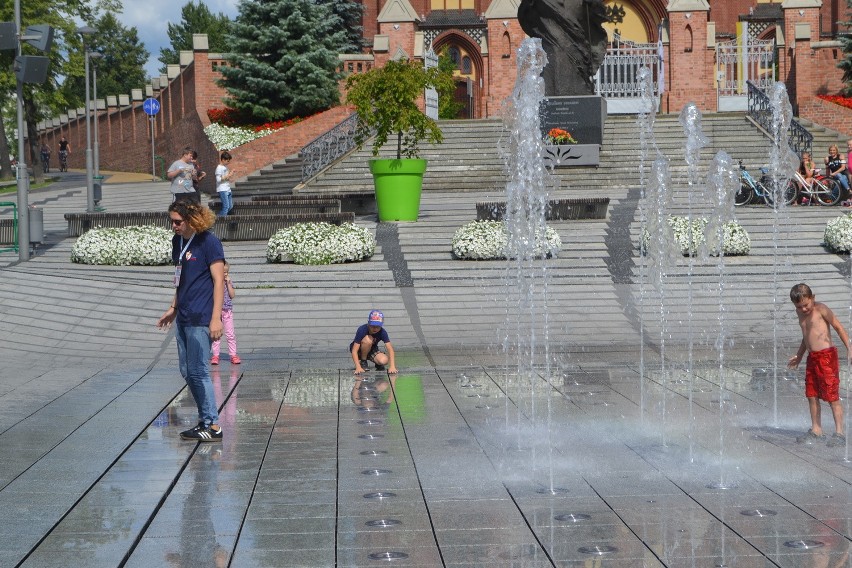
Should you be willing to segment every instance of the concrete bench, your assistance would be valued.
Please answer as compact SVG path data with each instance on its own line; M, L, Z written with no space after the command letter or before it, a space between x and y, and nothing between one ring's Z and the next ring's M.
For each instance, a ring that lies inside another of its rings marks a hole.
M299 214L322 213L341 213L341 200L329 199L308 199L297 201L270 200L244 201L234 203L229 215L262 214ZM209 203L210 209L218 213L221 209L221 202L213 201Z
M609 202L609 197L595 197L593 198L574 198L555 200L549 200L545 215L546 220L570 220L593 219L605 219ZM477 220L502 220L505 214L506 203L501 201L493 202L476 202Z
M278 230L300 223L313 222L325 222L338 225L347 222L354 222L354 214L350 212L342 212L322 213L312 212L296 214L237 214L217 219L213 231L223 240L235 241L240 240L267 240ZM77 237L94 227L119 228L123 227L152 225L171 228L168 212L123 212L121 213L66 213L65 218L68 223L68 237Z
M374 192L334 192L336 193L318 194L308 194L304 193L294 194L273 194L258 196L253 196L251 200L268 201L293 201L301 199L335 199L341 201L341 211L346 212L351 212L357 215L369 215L378 213L377 212Z

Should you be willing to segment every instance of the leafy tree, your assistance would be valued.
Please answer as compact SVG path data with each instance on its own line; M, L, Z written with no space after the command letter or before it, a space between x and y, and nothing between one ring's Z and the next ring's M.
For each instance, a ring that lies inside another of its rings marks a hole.
M332 13L339 17L343 25L345 36L343 43L337 48L343 53L360 53L365 46L365 40L363 37L363 28L361 25L361 20L363 12L363 4L349 0L324 0L324 3L331 9Z
M87 50L99 53L103 56L98 59L90 59L90 66L97 65L97 94L99 99L109 96L116 96L120 94L129 94L133 88L139 88L146 83L147 77L144 66L148 59L149 53L140 41L136 27L127 28L122 25L112 12L107 12L92 25L97 31L87 38ZM84 77L85 65L82 50L70 54L71 60L76 64L75 68L80 70L79 74L75 73L66 78L62 88L65 97L72 107L84 107L85 89Z
M344 44L345 33L340 18L332 13L329 7L310 0L244 0L239 6L239 14L231 29L229 40L231 52L225 55L231 65L222 67L222 84L230 96L225 102L231 107L251 115L255 120L268 121L308 115L337 104L339 97L338 83L339 47Z
M37 141L34 135L36 123L49 116L54 116L70 105L59 85L58 78L72 76L76 71L74 62L66 58L67 54L80 50L81 42L75 31L81 21L93 21L99 12L120 10L120 0L98 0L94 2L87 0L29 0L20 3L22 27L38 24L48 24L55 29L54 42L49 54L42 54L25 43L22 48L25 55L47 55L50 59L47 82L40 85L24 85L23 98L26 126L29 137L28 165L38 162ZM15 78L12 66L4 62L11 52L5 53L0 56L0 100L0 110L3 114L3 122L6 126L16 123L15 105L2 104L7 97L15 98ZM6 166L9 162L9 152L17 154L17 141L7 139L5 145L0 143L0 162L2 169L0 176L5 177L10 176L10 171ZM0 21L14 21L13 2L0 2ZM42 179L41 168L34 168L36 181ZM5 133L0 128L0 136L6 137Z
M843 51L845 58L838 62L837 67L843 70L843 75L842 80L846 83L846 87L842 93L847 96L852 96L852 35L848 34L838 35L837 39L841 42ZM852 30L852 0L847 0L847 16L848 20L843 22L839 22L840 25L845 26L848 30Z
M443 92L439 93L438 110L440 119L455 119L464 106L462 103L455 101L454 94L455 88L447 89ZM447 54L447 50L443 50L439 55L438 62L438 68L441 73L447 76L452 80L456 66L455 62Z
M179 64L179 51L189 51L193 49L192 38L193 34L207 34L210 52L223 53L229 51L226 37L231 23L230 19L223 13L213 14L204 2L199 0L198 3L188 2L181 10L181 21L177 24L168 23L167 33L171 43L169 47L161 47L158 59L163 65L160 69L160 73L165 73L169 64Z

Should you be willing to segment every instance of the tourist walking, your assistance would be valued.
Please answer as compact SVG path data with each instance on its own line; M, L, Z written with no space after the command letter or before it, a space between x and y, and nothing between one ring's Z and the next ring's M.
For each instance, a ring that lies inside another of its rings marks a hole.
M221 242L210 230L216 219L208 208L188 200L178 199L168 209L174 235L172 242L172 259L175 265L174 280L176 291L170 307L158 320L157 327L164 329L176 323L176 338L180 370L197 405L199 421L195 427L181 433L181 438L205 442L220 441L223 435L218 422L218 410L209 370L211 342L220 339L222 334L222 309L224 289L224 254Z
M200 196L195 190L193 183L193 178L195 171L195 167L192 162L192 158L194 151L191 147L185 147L182 152L181 158L173 162L167 170L167 177L171 182L170 190L173 197L173 202L183 199L188 199L196 203L200 203Z
M217 192L220 199L221 207L219 215L224 216L228 215L231 210L233 205L232 196L232 189L230 183L234 173L229 167L229 165L232 159L232 155L227 151L223 151L220 156L220 162L215 171L215 176L217 184Z

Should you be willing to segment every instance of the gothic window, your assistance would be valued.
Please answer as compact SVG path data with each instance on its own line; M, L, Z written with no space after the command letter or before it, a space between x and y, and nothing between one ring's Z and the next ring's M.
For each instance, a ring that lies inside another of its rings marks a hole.
M505 59L511 58L512 49L511 44L511 40L510 36L508 32L504 32L502 39L502 58L507 58Z
M686 34L684 52L691 53L693 50L693 34L691 26L687 25L685 31Z
M448 50L447 54L454 64L456 69L460 68L461 59L460 50L455 46L451 46Z
M461 73L467 75L472 74L472 63L470 57L465 56L462 58Z

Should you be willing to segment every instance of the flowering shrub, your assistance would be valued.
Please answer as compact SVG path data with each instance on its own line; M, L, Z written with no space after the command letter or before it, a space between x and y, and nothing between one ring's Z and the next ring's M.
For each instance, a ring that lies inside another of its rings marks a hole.
M506 250L508 243L508 235L504 221L473 221L459 228L454 235L452 241L452 252L455 258L466 260L504 259L508 257ZM536 237L535 256L557 256L562 245L560 237L554 229L547 226L543 240L540 235Z
M256 139L263 137L273 132L273 130L256 131L251 129L225 126L214 123L204 128L204 132L219 151L232 149Z
M818 95L818 98L826 101L832 103L845 107L852 109L852 97L846 97L835 95Z
M243 116L237 109L227 108L212 108L207 110L208 117L212 123L216 123L225 126L237 127L245 123Z
M669 216L668 221L678 247L683 255L696 255L699 248L705 243L705 231L709 220L705 218L692 218L692 246L690 247L689 223L686 216ZM750 235L735 221L731 221L724 224L723 251L725 256L747 255L750 251ZM642 249L646 251L650 243L650 234L644 229L642 239Z
M172 243L173 232L163 227L149 226L133 226L122 228L94 228L80 236L72 247L71 256L72 262L85 264L126 266L131 265L161 265L171 263Z
M558 128L553 128L548 133L546 137L546 143L553 145L578 144L578 142L568 131Z
M375 249L375 239L369 231L348 222L339 226L321 222L319 223L302 223L278 231L269 239L267 247L267 262L292 262L305 265L321 265L357 261L371 257Z
M831 251L836 253L852 251L852 215L843 215L827 222L824 234L824 242L826 247Z

